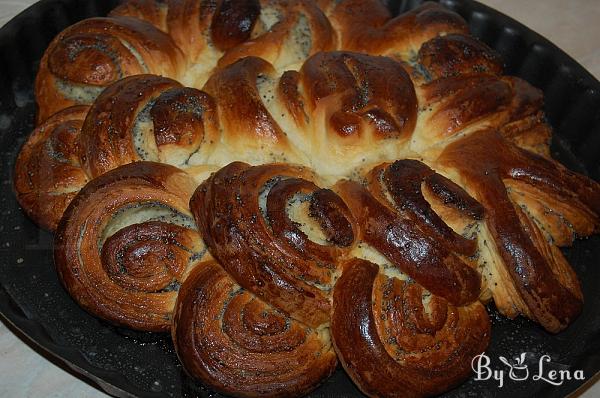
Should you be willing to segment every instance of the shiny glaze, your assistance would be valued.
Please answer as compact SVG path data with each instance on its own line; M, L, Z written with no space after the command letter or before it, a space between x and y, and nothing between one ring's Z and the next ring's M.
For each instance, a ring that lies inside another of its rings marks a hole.
M471 302L479 296L480 278L478 274L459 254L470 255L474 254L474 243L456 235L431 209L420 193L420 184L411 186L411 181L404 176L419 171L434 174L426 165L420 165L414 161L400 161L391 166L386 165L376 168L372 173L368 188L354 181L340 181L333 187L348 205L356 218L361 231L360 237L386 257L398 268L431 292L444 298L455 305L463 305ZM381 171L384 173L384 181L391 189L383 187L380 178ZM386 190L390 193L393 203L387 199ZM470 198L471 205L475 207L479 204ZM460 196L468 196L463 191Z
M250 57L241 60L218 72L209 79L204 89L207 93L215 97L219 108L219 115L223 128L233 136L244 136L257 138L266 143L273 142L286 141L285 134L265 106L258 91L256 82L259 75L268 75L274 72L273 67L261 58Z
M152 108L150 112L153 121L156 144L159 148L164 145L180 145L197 149L204 138L204 122L215 117L216 106L213 99L205 93L192 88L173 88L161 94Z
M346 0L339 3L332 12L331 17L334 25L341 33L341 47L349 51L355 51L378 55L393 55L418 51L422 44L435 37L443 30L446 34L455 33L464 34L469 32L465 22L459 15L430 2L426 2L410 11L393 18L389 10L378 0Z
M483 74L500 75L503 70L503 62L499 54L483 43L472 37L461 34L450 34L443 36L439 36L424 43L419 50L418 55L418 62L427 72L428 76L432 79L448 78L453 76L475 74Z
M295 71L286 71L281 77L278 84L278 94L282 99L288 111L297 125L304 126L309 117L306 113L304 102L299 90L300 79L301 75Z
M87 106L74 106L66 109L56 114L39 126L32 133L22 148L16 160L14 176L14 186L18 201L28 216L43 228L54 230L68 205L80 189L85 185L89 179L81 167L79 156L79 137L84 119L89 109Z
M286 69L299 62L303 62L306 58L321 51L330 51L336 49L336 35L328 19L313 0L293 1L286 2L275 0L262 0L262 7L276 10L279 16L277 22L265 32L247 40L234 47L228 49L218 61L218 67L224 67L248 56L260 57L280 69ZM213 35L215 27L213 22Z
M343 367L364 394L370 397L419 397L439 394L460 383L471 371L471 358L486 349L490 336L490 323L485 309L478 301L466 307L453 307L440 297L433 297L428 305L430 314L426 313L422 299L423 289L413 282L402 281L381 275L376 265L360 258L350 261L334 289L331 328L333 342Z
M313 109L325 98L335 98L339 103L339 110L333 111L329 117L329 127L342 137L352 135L359 136L364 135L361 128L362 123L373 125L376 138L404 138L412 133L416 120L417 102L413 86L408 75L400 64L389 58L368 56L364 54L341 52L319 53L308 60L303 66L300 72Z
M87 117L82 130L82 163L88 174L95 177L100 175L121 165L127 164L137 160L141 160L131 138L131 130L135 122L135 115L141 111L151 100L157 97L163 91L180 85L173 80L150 75L142 75L123 79L103 92L91 109Z
M186 242L186 234L189 234L188 229L180 226L158 221L150 221L143 223L134 224L120 230L108 238L101 247L101 262L109 277L117 284L126 289L152 291L158 292L169 287L175 280L181 280L186 267L189 254L181 244L181 242Z
M330 307L328 292L312 285L316 283L327 286L333 282L332 275L337 266L335 259L349 249L339 246L318 246L295 228L290 228L291 224L282 208L289 197L295 193L319 191L317 186L309 182L312 177L310 171L304 168L280 164L251 167L246 164L235 162L219 170L198 188L191 199L190 206L203 237L211 253L239 285L298 320L315 328L328 321ZM292 182L272 187L267 199L267 220L263 216L259 203L260 192L268 181L282 177L293 178ZM327 224L337 220L349 235L352 231L347 226L352 221L345 218L345 208L334 217L327 217L323 222ZM353 234L338 240L347 246ZM270 196L279 193L279 197L271 199ZM318 250L309 253L311 246ZM273 220L272 230L269 220L272 216ZM319 215L323 212L316 212L312 215Z
M82 21L68 28L55 38L42 58L35 85L35 92L39 110L37 118L39 124L56 112L68 106L82 104L91 104L95 97L72 99L68 94L62 93L57 79L62 79L65 83L67 91L71 87L105 87L123 77L145 73L153 73L161 75L174 76L178 74L184 63L182 53L169 36L149 23L131 18L114 17L110 18L93 18Z
M399 160L385 168L379 167L372 172L371 179L371 184L383 183L393 201L403 214L421 223L421 227L425 227L427 232L435 236L438 240L448 242L460 255L471 256L475 254L477 245L475 241L463 237L452 230L434 211L423 195L422 190L422 184L427 185L435 195L442 198L445 205L451 206L478 221L483 218L484 208L461 188L450 180L436 173L423 163L413 160Z
M217 262L201 263L185 281L181 288L177 301L172 335L176 350L187 371L207 385L221 392L238 397L295 397L305 395L317 386L335 370L337 360L327 334L313 330L284 314L237 285Z
M336 362L327 330L330 320L340 361L362 391L371 396L440 394L468 377L471 357L487 348L490 323L481 302L493 298L503 315L527 315L552 332L563 329L578 313L582 299L577 278L557 247L599 230L599 186L549 160L550 129L544 118L542 93L518 78L502 76L501 59L488 47L469 36L466 21L437 4L427 3L395 19L378 0L307 1L167 0L127 0L105 18L87 20L62 32L45 53L36 83L40 127L32 134L17 161L15 187L24 210L43 226L53 229L64 209L86 182L91 180L66 212L57 232L56 264L64 286L85 309L115 324L142 330L171 330L178 353L188 372L219 391L238 396L295 396L307 393L331 374ZM209 173L226 165L198 188L190 207L215 260L201 263L205 249L189 209L190 194ZM289 209L300 200L309 222L303 226ZM67 109L49 118L50 114L74 103L94 104L83 124L86 107ZM187 173L155 163L125 164L150 159L183 167ZM381 265L351 258L352 254L367 257Z
M186 227L158 220L148 220L128 225L105 237L114 218L125 210L145 207L162 209L192 222L187 203L193 189L193 183L186 174L171 166L147 162L138 162L118 168L95 179L78 194L67 209L56 231L54 261L60 280L78 304L91 313L115 324L146 331L169 331L178 287L187 268L194 266L196 257L200 258L204 252L202 243L192 224Z
M333 191L319 188L314 183L300 179L289 178L277 182L271 189L267 198L267 219L274 234L282 237L286 240L288 245L297 250L298 254L324 263L334 263L340 254L338 247L349 247L354 241L353 223L354 219L346 205ZM286 210L290 200L298 193L309 194L311 198L309 215L319 220L322 229L332 246L326 246L313 242L290 218Z
M212 41L216 47L222 50L226 50L240 44L249 38L260 12L260 2L257 0L223 0L219 2L212 20L211 29L211 35Z
M553 259L544 254L548 244L545 239L527 230L537 227L524 221L522 210L510 200L504 181L511 179L535 186L540 194L556 198L577 209L580 215L585 214L591 223L598 225L598 212L600 208L600 185L585 177L572 172L555 162L515 146L492 129L479 132L446 148L440 161L458 170L486 209L486 219L506 268L514 285L534 319L542 324L546 329L556 332L562 329L581 312L582 298L579 283L574 276L556 275L552 265Z
M213 99L204 92L190 88L185 88L173 80L152 75L137 75L121 80L104 91L93 105L82 128L81 149L82 163L89 176L97 176L118 166L140 160L161 161L179 166L195 153L204 153L210 149L214 134L216 106ZM134 130L140 122L146 122L147 126Z

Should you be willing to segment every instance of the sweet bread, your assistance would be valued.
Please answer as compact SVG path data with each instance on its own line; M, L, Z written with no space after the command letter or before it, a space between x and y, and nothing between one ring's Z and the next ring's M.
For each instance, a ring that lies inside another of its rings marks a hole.
M169 331L178 290L187 273L206 255L206 249L196 229L188 204L194 188L193 180L185 173L171 166L157 163L133 163L127 169L106 173L87 184L68 208L55 236L55 265L60 278L67 289L83 308L115 324L148 331Z
M84 309L110 322L139 330L171 332L176 350L187 372L215 390L238 396L301 396L313 390L332 373L338 360L362 392L374 397L439 395L468 378L471 359L489 346L491 325L484 305L491 300L506 317L526 316L551 332L563 331L580 313L584 300L579 281L559 248L598 231L600 224L600 184L566 169L550 157L551 127L545 122L542 93L521 79L503 75L502 59L491 49L470 35L464 19L439 5L428 2L395 18L379 0L256 0L184 1L128 0L104 18L87 19L66 29L53 40L42 59L35 84L39 123L23 147L15 164L15 191L25 212L42 227L55 231L55 264L63 285Z

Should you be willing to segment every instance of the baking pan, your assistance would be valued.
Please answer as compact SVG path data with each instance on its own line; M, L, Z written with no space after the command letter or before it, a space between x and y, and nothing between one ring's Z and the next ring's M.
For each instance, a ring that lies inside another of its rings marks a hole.
M43 0L24 11L0 30L0 159L2 188L0 192L0 311L4 318L23 334L25 338L56 361L61 361L110 394L117 396L164 397L219 397L185 375L174 352L169 335L136 332L109 325L88 314L75 304L59 283L52 262L52 235L39 229L20 210L12 190L12 171L17 152L33 127L35 112L33 84L40 57L52 38L65 27L87 17L105 15L117 4L117 0ZM544 91L548 120L554 128L553 155L568 167L598 180L600 176L600 83L572 59L547 40L506 16L472 0L440 0L444 5L459 13L468 21L473 33L500 53L505 61L507 74L520 76ZM586 239L563 251L581 279L586 302L582 314L567 330L557 335L548 334L538 326L524 319L506 320L490 307L493 324L492 342L487 354L491 359L490 368L507 370L498 357L515 358L522 356L532 372L537 373L539 361L546 354L552 360L544 362L545 370L582 371L587 381L600 370L600 248L600 237ZM577 389L584 381L571 378L556 386L542 380L512 381L506 376L501 389L497 380L470 380L443 396L452 397L562 397ZM362 396L342 370L338 371L310 397L358 397ZM403 12L419 4L418 0L388 1L393 12Z

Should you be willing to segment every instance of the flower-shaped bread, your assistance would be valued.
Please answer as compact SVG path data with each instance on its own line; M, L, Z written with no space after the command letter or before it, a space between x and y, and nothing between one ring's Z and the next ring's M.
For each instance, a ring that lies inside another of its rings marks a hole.
M461 17L432 2L395 17L377 0L218 0L127 0L105 18L90 18L65 29L50 45L42 59L36 83L38 125L22 148L15 167L15 189L23 210L41 226L56 231L55 263L64 286L82 307L107 321L140 330L171 331L176 350L187 371L216 390L238 396L299 396L315 388L332 373L338 360L365 395L381 397L436 395L468 378L471 358L487 349L491 325L484 304L492 301L508 317L527 316L552 333L564 329L579 313L584 302L578 279L558 248L599 230L600 184L565 168L549 157L550 128L544 118L542 93L519 78L503 76L501 58L471 35Z

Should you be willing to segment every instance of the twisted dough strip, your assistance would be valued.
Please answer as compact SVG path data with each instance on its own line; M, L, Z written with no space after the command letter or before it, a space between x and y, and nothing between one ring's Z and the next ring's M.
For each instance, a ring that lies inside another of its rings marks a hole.
M414 87L403 65L388 58L343 52L319 53L307 60L299 72L289 71L278 77L272 66L259 58L245 58L215 73L208 81L204 91L184 87L170 79L148 75L140 75L123 79L107 88L94 102L83 125L78 150L79 162L89 180L120 165L139 160L158 161L184 168L201 181L212 171L234 160L242 160L252 164L275 162L288 162L308 165L329 180L350 176L383 161L392 161L400 157L416 157L416 151L432 161L447 143L484 126L504 126L520 144L547 151L549 131L540 112L541 94L522 81L466 71L464 75L440 78ZM68 201L45 213L32 211L30 203L20 199L22 204L39 224L55 226ZM25 176L35 172L35 167L20 158L15 166L17 191L27 183ZM470 56L470 61L478 68L489 58ZM54 174L48 180L61 185L61 174ZM40 139L34 134L26 146L35 145Z
M139 75L121 80L104 91L91 108L82 129L81 139L82 147L82 164L88 175L95 177L119 166L141 160L171 163L178 166L185 165L190 155L197 152L197 157L210 152L210 143L217 139L213 119L215 106L212 99L204 93L191 88L184 88L173 80L152 75Z
M213 3L196 0L129 0L113 10L107 18L93 18L76 24L62 32L50 45L42 59L36 83L36 96L39 108L38 123L64 107L76 104L89 104L110 84L121 78L137 74L148 73L166 76L199 89L215 71L249 55L259 57L271 63L280 73L287 69L297 70L306 59L322 51L342 50L363 52L375 55L391 55L408 64L414 64L416 55L422 45L442 33L464 36L468 33L466 23L457 15L433 3L426 3L410 12L394 18L378 0L346 0L341 2L304 0L283 2L276 0L221 0Z
M439 206L455 209L453 216L446 210L447 216L464 225L475 222L483 217L483 208L463 190L451 181L434 172L421 162L403 159L392 164L383 164L372 170L367 179L367 186L348 180L338 182L334 188L349 206L358 222L361 239L386 257L394 266L433 293L444 298L455 305L465 305L479 298L480 277L468 258L475 255L476 242L456 234L436 213L423 195L422 189L427 189L432 202L437 201Z
M112 86L95 101L82 134L82 145L88 174L95 176L122 164L137 160L160 161L187 168L201 180L208 164L214 169L236 160L257 164L282 161L307 165L328 177L348 176L358 168L396 159L442 145L478 127L489 125L502 126L538 114L540 102L536 91L520 81L488 75L465 76L435 80L416 89L401 64L391 59L347 52L319 53L306 61L299 72L289 71L279 77L271 65L258 58L245 58L217 72L211 77L202 91L186 89L174 99L164 95L165 91L179 85L172 80L144 75L125 79ZM162 129L176 125L178 133L171 132L167 147ZM165 115L163 122L156 119L157 113ZM178 116L190 122L185 126ZM197 166L204 166L200 171L192 169ZM447 95L439 95L444 88Z
M275 164L252 167L240 162L234 162L215 173L196 190L190 204L202 235L211 253L238 284L273 306L285 312L295 319L314 328L328 321L330 308L329 296L338 268L338 260L350 250L355 236L354 220L344 202L330 190L321 189L313 182L318 178L306 168L281 164ZM305 226L304 230L300 229L298 222Z
M158 5L156 1L131 0L113 10L111 15L132 16L147 21L170 35L188 59L188 68L183 76L170 76L197 87L202 86L214 68L228 65L244 57L251 56L261 57L271 63L279 70L290 68L316 53L336 49L337 40L336 35L328 19L314 0L294 0L290 1L270 0L223 0L215 2L205 2L196 0L168 1Z
M155 331L169 331L178 288L187 274L204 255L205 250L188 209L189 198L194 188L194 183L186 174L173 167L157 163L139 162L113 170L91 181L76 197L68 208L57 230L55 241L55 263L60 279L73 298L86 310L113 323L140 330Z
M434 189L437 178L446 189L450 183L423 166L397 168L395 173L410 170L408 191L378 189L373 173L369 176L371 193L359 185L346 184L376 208L381 220L390 220L415 234L425 231L442 243L430 243L431 237L420 238L438 259L449 260L448 267L431 264L432 276L417 273L413 257L400 266L424 287L456 306L467 304L479 293L469 258L475 245L450 230L474 224L478 239L484 301L492 297L501 311L509 316L525 314L553 332L562 329L578 313L582 301L577 279L555 245L569 245L576 235L588 235L598 230L598 184L569 172L549 159L550 129L543 119L541 92L518 79L502 76L501 59L488 47L467 35L466 22L438 5L426 4L395 18L377 1L250 1L222 0L218 2L131 0L116 9L110 17L83 21L58 36L44 56L36 85L41 120L67 105L93 103L83 125L83 107L56 115L30 137L16 165L15 182L20 203L37 222L52 229L70 200L85 182L119 166L141 160L161 161L183 168L200 182L212 171L238 159L254 165L278 161L312 167L329 186L342 177L358 181L375 166L402 158L420 159L448 177L481 201L487 211L483 224L474 211L469 222L444 214L452 228L437 220L425 205L436 200ZM326 319L328 293L308 283L319 310L309 317L313 326ZM398 221L393 202L413 203ZM331 287L331 281L313 275L312 283ZM424 185L421 196L415 188L420 179ZM169 77L199 88L185 88ZM48 198L42 207L31 198ZM503 149L503 154L490 152L493 145ZM448 281L456 282L460 288L451 291ZM155 73L165 77L138 74ZM281 310L284 302L274 303Z
M120 165L140 160L159 161L185 168L200 181L211 171L236 159L254 164L281 161L308 165L330 179L347 176L361 168L406 156L414 156L415 149L433 159L427 152L483 125L516 126L520 121L539 116L540 94L518 80L479 74L437 79L415 88L403 66L392 59L345 52L329 52L312 56L298 72L287 71L278 79L272 65L257 58L245 58L215 73L208 81L204 91L184 87L170 79L147 75L125 78L106 89L92 105L81 132L80 161L89 179L93 178ZM45 225L56 223L61 209L56 209L55 214L35 214L36 220ZM542 141L547 139L548 130L540 129ZM30 167L18 162L17 169Z
M468 28L464 20L457 14L449 11L432 2L425 2L412 10L393 18L391 12L380 0L346 0L339 2L329 2L329 15L333 25L340 36L341 47L347 50L378 55L389 55L406 59L411 59L424 43L442 34L468 34Z
M445 148L439 160L440 164L458 171L463 184L487 209L486 227L480 234L480 241L487 242L482 249L487 258L485 274L490 273L490 288L497 306L504 313L513 317L521 313L538 322L549 331L557 332L565 328L581 311L583 297L577 277L555 244L570 244L575 234L586 235L597 232L600 227L600 184L568 170L556 162L517 146L496 131L482 130Z
M416 160L402 160L378 166L370 172L364 185L351 181L340 181L333 188L349 206L359 225L358 244L351 254L360 257L349 261L334 288L331 328L335 349L346 371L365 394L372 397L429 396L444 392L463 381L470 374L472 357L486 350L490 337L490 323L484 306L478 301L480 277L476 269L477 240L467 236L483 218L484 208L456 184Z
M421 192L421 181L426 181L435 209L458 228L482 218L482 207L457 186L417 161L399 161L392 165L382 165L373 171L372 189L379 200L385 200L383 189L375 187L381 174L386 174L392 197L406 194L407 211L383 222L374 215L382 208L366 202L362 196L370 194L359 183L344 181L334 186L344 201L331 190L322 189L308 180L317 178L304 168L279 164L256 166L235 162L219 170L197 189L191 201L191 207L209 250L220 263L197 268L184 284L178 303L173 336L180 357L189 372L218 390L242 396L300 394L298 386L286 387L286 391L272 390L271 376L261 373L266 367L286 377L281 384L287 386L289 365L273 366L284 360L280 355L279 333L275 344L265 330L266 326L313 347L307 355L318 376L312 375L309 386L315 386L332 368L323 366L323 352L330 344L324 328L332 315L331 331L336 351L347 371L363 392L371 396L422 396L443 392L468 377L472 356L485 350L489 341L490 325L485 308L478 302L479 276L469 265L462 263L453 265L451 247L464 256L474 256L476 243L459 235L432 209ZM381 268L363 259L343 260L363 253L355 244L358 238L373 246L416 280L409 279L399 271ZM390 227L395 222L411 232L411 238L398 243L377 232ZM285 354L300 376L294 379L304 384L307 371L295 350ZM270 311L257 318L254 314L265 309L265 301L292 317L291 324L283 329L284 318L274 317ZM419 280L458 303L458 307L420 287ZM300 337L296 321L312 327ZM438 269L460 270L462 280ZM262 351L267 334L271 343L266 354ZM264 389L258 390L259 376L266 378ZM462 284L465 288L457 293L448 286ZM419 251L420 258L405 256ZM438 239L430 239L432 232ZM411 268L411 260L418 264Z
M201 379L203 383L221 392L240 397L292 397L303 396L315 388L335 370L337 360L330 341L328 329L324 328L313 329L281 312L240 287L215 261L197 266L181 287L177 301L172 334L177 353L187 372Z
M65 109L41 124L29 137L21 151L15 165L15 188L19 202L30 217L43 227L54 230L68 205L85 183L119 166L142 160L170 163L180 166L185 165L192 153L201 159L211 152L216 141L217 129L214 120L215 106L212 98L198 90L183 87L173 80L152 75L140 75L120 80L105 90L91 108L84 106L77 106ZM212 169L214 168L198 166L197 170Z
M327 327L331 311L330 296L340 260L352 249L355 233L355 222L344 202L331 190L319 188L317 177L306 168L281 164L272 164L253 167L240 162L234 162L215 173L197 189L189 204L211 254L220 262L200 267L184 282L178 300L173 335L178 354L188 372L220 391L239 396L300 396L312 390L334 371L336 362Z
M224 0L216 3L193 0L162 1L130 0L113 10L107 18L91 18L78 23L64 30L51 42L42 59L36 80L35 92L39 110L37 120L39 124L63 108L77 104L91 104L104 88L124 77L147 73L169 77L200 88L217 64L223 66L249 55L259 56L282 68L301 62L319 51L335 49L336 38L329 21L313 1L293 1L289 3L271 0L261 1Z

